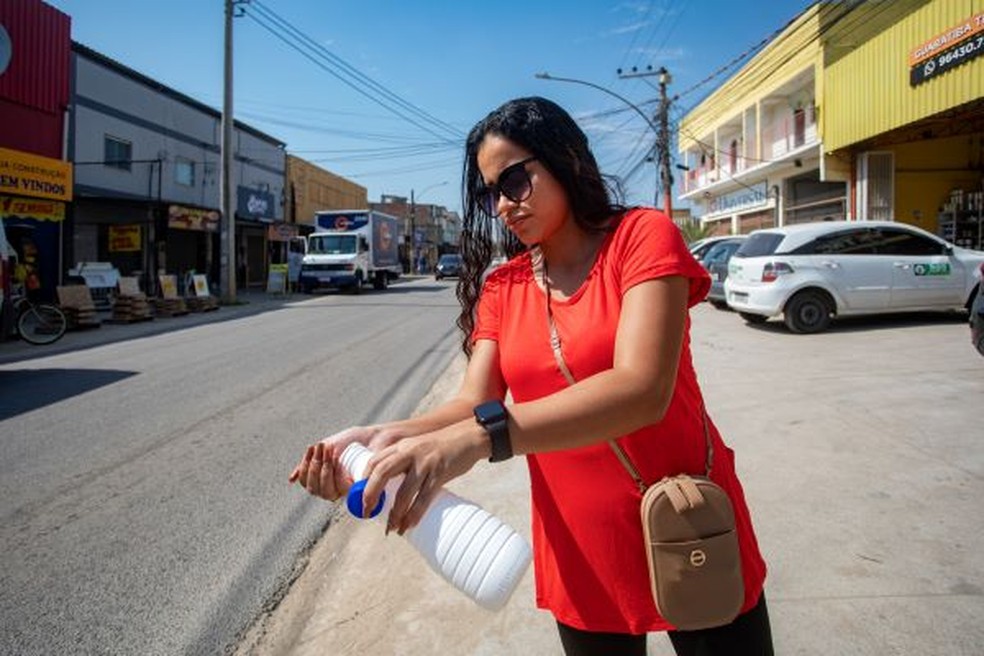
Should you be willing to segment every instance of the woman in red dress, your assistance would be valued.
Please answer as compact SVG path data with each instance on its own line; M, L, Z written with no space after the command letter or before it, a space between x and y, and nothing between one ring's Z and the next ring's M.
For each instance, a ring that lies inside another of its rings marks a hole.
M375 450L363 504L372 508L388 478L406 474L387 523L399 533L416 524L439 488L484 458L496 463L518 453L527 456L531 482L532 524L537 605L554 613L566 655L646 654L646 633L667 630L678 655L772 654L771 634L763 590L765 571L731 453L711 421L709 425L715 456L712 478L727 491L735 509L745 593L743 611L730 625L697 631L678 631L659 615L651 594L639 516L640 491L606 442L617 440L647 482L683 472L702 473L705 453L703 402L690 355L689 308L707 295L709 275L690 255L676 226L663 213L650 209L628 209L616 203L581 130L562 108L540 97L508 101L475 126L467 139L464 184L466 194L461 246L465 267L458 285L463 347L469 358L463 386L455 398L435 410L409 420L349 429L310 447L290 477L315 495L335 500L349 485L337 461L344 447L356 440ZM551 348L548 310L557 328L563 357L576 382L569 386ZM498 244L512 259L485 276Z

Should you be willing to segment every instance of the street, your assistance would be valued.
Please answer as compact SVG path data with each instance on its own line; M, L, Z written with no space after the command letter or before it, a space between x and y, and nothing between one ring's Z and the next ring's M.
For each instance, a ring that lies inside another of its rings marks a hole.
M182 318L159 319L152 323L174 322L175 330L79 350L31 350L31 359L0 363L0 591L0 654L215 654L230 648L253 619L283 594L307 551L332 520L332 511L286 483L288 474L309 442L346 426L409 414L457 350L453 284L420 280L361 295L298 296L267 311L238 315L224 307L212 321L180 329ZM131 328L107 326L102 331Z
M836 322L829 332L808 336L789 334L780 322L748 327L735 315L703 303L692 309L693 354L710 413L733 449L769 572L766 588L777 654L977 656L984 641L984 570L977 555L984 538L980 499L984 493L984 463L979 410L984 393L984 360L972 348L965 319L956 315L891 316ZM306 568L278 607L259 621L236 652L243 656L387 655L420 656L442 653L478 656L560 654L560 646L552 616L535 608L531 571L502 612L483 611L425 568L418 554L400 538L383 536L381 524L344 517L312 551ZM496 466L480 463L450 488L477 503L529 536L528 478L525 464L518 458ZM460 357L434 392L433 404L454 391L463 365ZM664 634L649 636L652 656L669 656L673 653Z

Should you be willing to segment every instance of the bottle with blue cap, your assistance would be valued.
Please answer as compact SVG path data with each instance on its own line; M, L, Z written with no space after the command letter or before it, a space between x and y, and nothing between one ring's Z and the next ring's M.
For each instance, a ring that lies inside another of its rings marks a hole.
M404 537L418 550L433 570L481 606L491 610L501 609L509 599L528 568L531 558L531 550L527 541L512 528L476 504L441 488L418 524L404 533ZM341 463L355 482L348 492L346 504L350 512L359 519L364 517L362 496L366 482L362 475L373 452L361 444L353 443L342 452ZM370 517L375 517L389 510L402 479L398 477L389 481Z

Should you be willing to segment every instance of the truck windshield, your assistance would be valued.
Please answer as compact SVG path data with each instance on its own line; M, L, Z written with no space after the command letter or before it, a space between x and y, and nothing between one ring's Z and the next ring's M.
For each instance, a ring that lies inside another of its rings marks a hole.
M309 254L330 255L352 254L356 253L356 235L312 235L309 239L309 246L308 250Z

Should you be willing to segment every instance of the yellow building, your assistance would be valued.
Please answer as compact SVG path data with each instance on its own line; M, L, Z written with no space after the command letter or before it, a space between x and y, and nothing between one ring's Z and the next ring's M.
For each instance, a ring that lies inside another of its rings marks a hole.
M366 188L293 155L287 155L286 169L287 185L285 216L289 222L313 227L315 212L319 210L344 209L361 209L368 208L368 196Z
M678 147L687 172L681 197L690 201L701 219L721 233L745 233L760 227L829 219L893 219L919 225L966 245L967 227L971 218L979 227L984 161L984 0L896 0L876 3L817 3L802 13L735 74L684 117L679 126Z
M851 187L852 215L860 220L890 218L935 232L961 246L984 249L984 53L984 0L933 0L929 2L906 2L909 12L852 48L855 38L846 27L836 26L831 32L824 77L826 111L822 122L824 150L844 164Z

